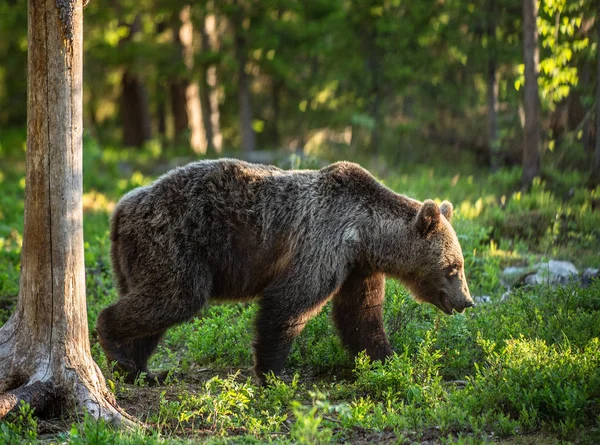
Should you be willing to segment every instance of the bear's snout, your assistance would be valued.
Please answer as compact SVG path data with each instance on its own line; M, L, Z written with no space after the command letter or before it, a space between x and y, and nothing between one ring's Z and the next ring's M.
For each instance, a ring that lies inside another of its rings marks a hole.
M469 293L458 292L454 298L450 297L448 302L451 304L451 308L455 311L459 313L463 313L467 308L471 308L476 306L474 302ZM444 311L447 313L451 313L453 312Z

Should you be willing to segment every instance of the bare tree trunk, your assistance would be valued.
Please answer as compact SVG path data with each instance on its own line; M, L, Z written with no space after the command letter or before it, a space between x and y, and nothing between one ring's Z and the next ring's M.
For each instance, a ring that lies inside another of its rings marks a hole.
M157 123L157 131L161 141L166 141L167 125L167 99L168 95L167 90L167 83L159 79L155 84L157 92L156 103L157 109L156 113ZM156 33L157 39L164 32L166 31L167 27L164 21L158 23L156 29Z
M201 105L199 86L197 82L190 82L186 89L186 108L190 131L190 145L196 154L206 154L207 150L207 141L206 134L204 130Z
M162 83L159 83L157 86L160 92L157 102L157 128L158 134L164 141L166 137L166 102L164 92L163 94L164 89Z
M219 93L218 88L218 79L216 66L209 66L207 70L206 77L207 84L209 87L210 109L211 110L210 119L212 127L214 148L217 153L221 153L223 148L223 138L220 125Z
M149 102L148 93L144 85L136 74L132 73L130 70L126 70L123 75L121 83L120 112L123 128L123 142L125 146L132 146L139 147L145 142L152 138L151 116L149 110Z
M219 93L218 88L218 77L217 68L214 64L210 64L205 71L205 82L209 98L210 112L210 122L212 130L212 143L216 153L222 153L222 135L220 127ZM217 16L214 14L209 14L204 19L204 27L202 31L203 41L203 51L218 51L220 42L219 36Z
M180 48L185 70L185 74L171 84L171 92L172 106L175 123L175 138L179 138L184 131L189 130L189 143L193 151L198 154L205 154L207 150L207 135L203 120L200 91L198 83L189 80L194 69L193 25L191 19L191 5L186 5L181 10L179 16L179 26L175 34L175 39Z
M91 357L88 333L85 287L82 214L82 0L28 0L28 123L25 215L19 296L15 312L0 331L0 418L17 408L21 400L27 402L39 413L53 406L85 409L93 415L110 421L131 423L130 418L119 410L112 394L107 389L101 372Z
M499 86L496 66L497 62L496 41L496 0L488 0L487 20L488 52L488 70L487 85L488 107L488 134L489 156L490 168L494 171L498 169L499 137L498 122L498 102Z
M534 178L539 176L541 168L540 137L540 106L538 85L537 81L539 64L539 57L538 36L536 23L537 13L537 0L523 0L523 29L525 78L524 95L525 121L523 156L523 171L521 181L521 189L529 189Z
M186 103L186 91L189 84L181 79L170 81L170 99L173 118L175 139L179 141L188 128L188 119Z
M241 138L243 150L247 152L255 151L256 147L255 136L254 130L252 126L253 121L249 79L245 69L247 61L247 53L246 40L242 26L242 13L241 8L234 21L235 43L235 54L238 65L238 108Z
M377 31L373 29L372 31L363 36L363 44L366 55L366 63L369 71L371 83L370 88L371 103L369 107L369 114L372 120L372 127L370 130L370 148L372 153L377 155L381 150L381 144L383 128L382 103L383 101L383 81L381 71L381 61L376 42L377 38Z
M212 113L210 97L211 89L208 83L208 67L203 65L200 69L200 86L199 90L200 94L200 103L202 114L202 119L207 141L207 151L216 152L216 149L214 143L214 130L212 122ZM206 19L204 16L201 21L203 26L200 26L201 46L203 52L211 52L212 49L209 36L206 29Z
M120 113L123 129L123 145L139 147L145 142L152 138L152 128L148 94L146 87L138 75L128 68L124 72L121 83ZM141 30L141 23L139 14L129 26L129 35L126 40L131 40L135 34Z
M383 119L381 110L383 98L381 89L381 85L376 85L373 91L373 101L370 108L370 114L373 121L373 127L371 130L371 137L370 144L372 153L377 154L381 152L381 144L383 128Z
M201 116L205 133L207 147L207 151L213 152L217 152L214 145L214 139L213 128L211 118L211 107L209 87L207 83L206 73L206 69L201 69L199 89L199 102L201 110Z

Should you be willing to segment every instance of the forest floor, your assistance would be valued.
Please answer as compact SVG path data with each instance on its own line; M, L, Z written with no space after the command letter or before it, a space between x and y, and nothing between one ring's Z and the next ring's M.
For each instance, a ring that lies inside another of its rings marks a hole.
M471 294L485 301L463 314L446 316L432 306L417 304L396 280L386 282L385 323L396 356L385 364L370 362L363 354L354 360L340 345L327 308L310 322L294 344L281 379L272 381L268 388L259 387L252 371L252 323L257 307L249 303L209 306L197 318L170 330L150 363L153 370L174 370L174 375L165 386L129 385L110 368L91 329L92 351L120 405L148 427L133 431L117 431L88 417L39 420L25 406L19 415L0 423L0 443L132 444L137 443L382 443L463 444L495 443L518 444L600 443L600 281L584 287L575 282L564 286L516 284L508 294L501 275L507 266L528 266L553 259L570 261L580 270L600 267L600 189L588 189L582 176L569 171L547 171L528 193L518 192L520 169L506 169L490 174L468 165L452 169L445 165L366 165L392 189L420 200L428 198L453 201L455 209L454 225L462 245ZM171 161L150 150L139 152L103 148L86 139L84 163L84 222L89 326L94 327L99 311L117 298L109 262L108 222L115 203L127 190L150 183ZM9 317L17 297L23 221L24 161L18 153L0 167L0 325ZM318 163L308 158L296 166L311 168Z

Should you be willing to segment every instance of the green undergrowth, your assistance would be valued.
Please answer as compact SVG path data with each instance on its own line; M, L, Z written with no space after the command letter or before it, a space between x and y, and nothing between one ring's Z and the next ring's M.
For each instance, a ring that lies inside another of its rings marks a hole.
M462 245L471 294L490 300L465 313L447 317L431 306L417 304L396 280L386 282L385 324L396 355L385 364L347 355L336 335L328 308L309 322L293 346L281 379L273 379L267 388L259 387L253 375L251 347L256 304L209 305L193 321L171 328L151 361L152 370L174 370L166 386L128 385L111 369L97 343L93 329L99 311L117 298L110 269L108 223L115 201L128 190L150 182L165 167L164 153L152 145L136 155L120 150L100 147L87 138L84 165L84 223L87 296L92 352L122 406L135 414L147 427L123 432L85 416L53 422L39 421L27 407L0 425L0 443L136 444L141 443L341 443L505 443L600 443L600 281L584 288L574 285L559 287L539 286L516 289L506 295L499 274L508 265L525 265L548 259L571 260L580 268L600 266L600 190L588 189L570 172L548 174L527 193L517 192L520 172L514 169L488 174L407 165L381 173L387 186L418 199L450 199L457 209L454 223ZM0 322L6 321L17 299L23 222L24 172L22 159L16 156L0 167Z

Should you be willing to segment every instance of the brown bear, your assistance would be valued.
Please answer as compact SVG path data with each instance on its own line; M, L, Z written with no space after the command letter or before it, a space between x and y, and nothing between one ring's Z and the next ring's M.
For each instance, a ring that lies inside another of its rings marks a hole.
M462 250L451 224L452 205L446 201L439 207L431 199L422 203L394 192L379 183L368 171L353 163L339 162L317 171L286 171L270 166L257 165L231 159L196 162L170 171L150 185L130 191L117 204L111 222L111 258L120 300L100 312L96 328L100 343L108 359L115 361L131 381L144 371L150 381L157 377L148 372L147 362L167 328L191 318L210 301L245 300L257 297L259 307L254 345L255 370L262 383L267 372L280 373L293 341L309 320L331 299L333 318L344 345L354 354L364 350L373 360L383 360L392 354L382 320L385 276L396 277L407 286L417 300L432 303L447 314L473 306L465 277Z

